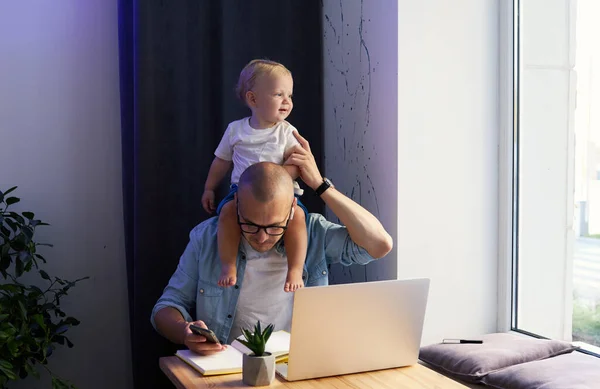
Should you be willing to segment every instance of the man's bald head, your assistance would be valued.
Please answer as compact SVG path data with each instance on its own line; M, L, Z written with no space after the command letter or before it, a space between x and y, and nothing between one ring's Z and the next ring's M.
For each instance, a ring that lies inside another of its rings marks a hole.
M282 166L269 162L261 162L250 166L241 175L238 184L238 191L245 194L251 194L254 199L261 203L269 203L275 200L284 200L288 201L293 199L294 188L292 178Z
M282 166L268 162L262 162L250 166L242 174L238 183L237 199L238 203L238 219L243 223L261 226L286 226L293 219L296 201L294 197L294 187L292 178ZM260 229L256 234L241 233L242 235L254 250L258 252L265 252L272 249L283 237L283 235L268 235L266 229Z

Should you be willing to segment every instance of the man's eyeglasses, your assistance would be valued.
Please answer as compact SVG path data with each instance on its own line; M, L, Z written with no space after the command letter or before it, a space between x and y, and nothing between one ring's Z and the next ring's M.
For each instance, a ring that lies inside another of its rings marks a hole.
M252 223L241 222L239 214L239 203L236 197L236 207L237 221L243 233L254 234L258 233L262 229L264 229L266 234L272 236L279 236L284 234L287 229L291 216L292 211L294 204L292 203L288 217L288 218L284 226L275 225L263 226Z

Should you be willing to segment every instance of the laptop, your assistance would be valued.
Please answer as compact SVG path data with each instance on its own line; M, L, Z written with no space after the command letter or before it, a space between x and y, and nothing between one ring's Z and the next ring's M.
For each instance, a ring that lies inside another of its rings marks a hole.
M406 366L417 363L421 339L429 287L430 279L410 279L359 283L303 288L296 291L294 298L289 357L287 363L276 364L276 373L287 380L292 381Z

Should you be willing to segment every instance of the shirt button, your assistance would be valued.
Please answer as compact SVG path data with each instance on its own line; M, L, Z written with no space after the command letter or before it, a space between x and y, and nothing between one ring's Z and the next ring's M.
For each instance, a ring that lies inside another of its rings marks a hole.
M232 318L232 314L231 316L230 314L226 317L231 318Z
M233 286L236 288L234 289L239 289L239 286L237 285Z
M325 275L328 273L325 271L323 271L322 274Z
M202 295L204 293L204 289L200 289L199 293L200 292Z
M246 259L246 255L242 254L241 257L242 260L245 260Z

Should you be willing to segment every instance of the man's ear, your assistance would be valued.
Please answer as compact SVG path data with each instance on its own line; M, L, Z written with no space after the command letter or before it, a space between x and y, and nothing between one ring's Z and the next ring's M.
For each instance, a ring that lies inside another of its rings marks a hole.
M252 91L247 91L245 96L247 105L250 107L255 107L256 105L256 94Z
M297 204L297 199L298 198L294 197L293 204L291 210L290 216L290 220L294 220L293 219L295 212L295 208Z

